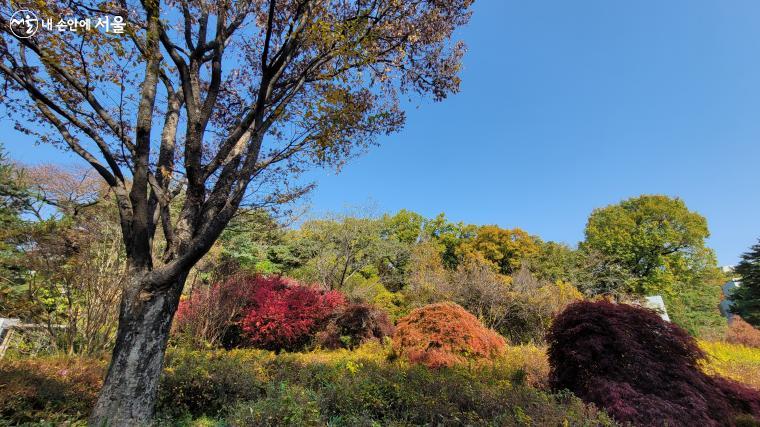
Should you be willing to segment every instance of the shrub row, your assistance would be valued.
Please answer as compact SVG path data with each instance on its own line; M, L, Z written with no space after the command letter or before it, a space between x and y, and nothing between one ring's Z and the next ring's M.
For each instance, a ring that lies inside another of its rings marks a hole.
M567 393L553 394L531 386L529 369L505 355L486 365L465 365L434 370L402 360L389 361L390 347L371 342L352 351L345 350L276 354L268 351L248 349L202 351L173 348L167 353L166 366L159 393L157 419L161 425L207 425L193 420L236 426L261 425L285 426L464 425L612 425L612 421L604 414ZM3 406L6 423L11 425L44 419L60 425L65 420L81 424L88 414L104 367L102 363L90 365L87 377L73 376L60 386L57 399L47 400L51 394L41 391L47 381L56 378L56 370L71 363L84 366L84 361L45 361L36 362L49 367L40 370L39 365L28 365L41 374L34 376L26 367L30 362L5 364L3 373L26 379L29 393ZM532 354L536 351L519 349L519 353ZM22 414L13 414L22 407L28 408Z
M343 294L337 291L323 291L279 276L250 276L235 278L193 291L192 295L181 302L176 315L174 325L175 338L180 342L188 343L197 348L216 347L223 346L227 348L249 347L280 351L297 351L316 346L328 348L351 348L369 340L379 340L392 333L392 326L386 314L371 306L359 303L349 304Z
M369 344L352 351L271 354L263 351L245 350L188 353L181 350L171 351L167 361L169 367L162 383L159 411L172 420L188 414L194 417L205 415L224 419L232 426L263 425L310 425L353 426L394 425L593 425L613 425L607 416L568 393L551 394L526 384L526 371L506 358L499 358L486 365L462 365L434 370L400 360L388 361L391 348L377 344ZM238 390L235 394L229 393L211 403L204 397L200 403L196 396L217 396L217 389ZM196 364L202 366L202 373L197 372Z

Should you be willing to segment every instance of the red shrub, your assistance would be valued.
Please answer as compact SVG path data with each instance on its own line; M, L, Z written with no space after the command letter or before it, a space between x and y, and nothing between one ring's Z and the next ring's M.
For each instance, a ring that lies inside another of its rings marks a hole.
M175 315L174 330L199 345L223 345L227 348L246 346L251 346L278 351L300 349L311 341L315 334L326 326L327 322L345 302L343 295L337 291L325 292L301 285L290 279L274 276L249 276L234 278L207 288L195 290L191 297L181 302Z
M452 365L464 362L469 358L491 359L505 348L506 343L503 337L483 326L479 320L460 306L453 303L437 303L413 310L409 315L399 320L393 339L393 346L396 353L408 357L410 361L423 364L433 368Z
M751 415L760 420L760 393L730 380L706 375L697 367L704 354L687 332L674 324L663 321L657 313L647 309L605 301L591 302L573 303L556 318L548 335L549 347L548 354L551 367L550 382L554 389L568 389L586 401L602 407L620 422L637 425L702 426L735 425L737 417Z
M249 295L250 304L241 322L245 342L252 346L276 351L283 350L291 351L301 349L311 341L317 331L324 326L337 310L345 304L345 297L337 291L322 292L316 289L289 283L278 277L264 278L260 277L255 280L255 285Z
M740 344L749 347L760 348L760 331L745 321L739 316L736 315L732 318L730 326L726 335L726 341L733 344Z
M343 348L353 348L365 342L372 340L380 340L393 333L393 327L386 313L370 305L363 303L355 303L347 306L333 319L329 323L323 332L319 333L317 337L318 344L322 347L330 349Z

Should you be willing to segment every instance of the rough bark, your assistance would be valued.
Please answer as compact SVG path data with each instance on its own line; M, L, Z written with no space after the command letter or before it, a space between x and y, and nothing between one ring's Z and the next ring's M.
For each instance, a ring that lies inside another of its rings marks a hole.
M121 304L119 328L110 366L97 402L89 421L90 425L115 427L122 426L141 426L150 424L153 415L155 400L162 369L164 356L171 324L187 274L185 272L164 291L148 295L139 290L145 288L138 277L125 291Z

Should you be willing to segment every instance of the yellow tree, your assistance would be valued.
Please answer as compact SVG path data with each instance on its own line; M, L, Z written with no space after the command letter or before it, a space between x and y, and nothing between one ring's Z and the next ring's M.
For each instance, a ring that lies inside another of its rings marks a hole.
M519 228L509 229L503 229L494 225L487 225L479 228L474 238L463 242L459 249L461 257L481 257L491 263L500 274L511 275L518 270L522 263L538 255L539 247L537 240L526 232Z

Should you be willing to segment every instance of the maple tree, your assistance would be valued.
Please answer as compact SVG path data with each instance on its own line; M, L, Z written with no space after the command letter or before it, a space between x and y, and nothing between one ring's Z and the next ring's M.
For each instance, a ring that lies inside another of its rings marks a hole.
M506 340L495 332L487 328L473 315L455 303L445 302L428 305L414 310L407 316L399 320L393 336L393 348L397 354L407 357L410 361L434 368L449 366L465 362L468 358L491 359L498 355L506 346Z
M281 278L273 277L268 278L258 277L247 290L248 303L240 323L243 333L243 340L247 344L255 347L278 351L283 350L293 351L302 349L339 309L346 304L344 295L337 291L322 291L295 283L288 283Z
M749 416L760 421L760 392L726 379L707 375L700 369L700 363L706 356L688 332L675 324L665 321L655 311L625 304L616 304L603 300L596 302L583 301L572 304L555 319L548 335L549 346L548 354L551 367L550 382L554 390L568 389L584 400L600 406L622 423L637 425L652 425L653 419L660 425L676 426L699 425L711 426L736 425L736 417Z
M234 277L207 287L194 288L191 297L182 300L177 311L173 328L181 340L189 340L198 347L223 346L227 348L242 347L253 347L279 351L300 351L313 341L316 333L324 329L328 322L338 316L346 305L345 296L337 291L324 291L301 284L291 279L278 276L255 275Z
M174 332L189 340L191 344L201 347L206 345L217 346L230 339L231 331L240 320L249 302L247 297L248 287L245 279L235 277L226 281L215 283L207 287L194 287L190 296L180 301L172 327ZM231 340L237 342L237 336Z

